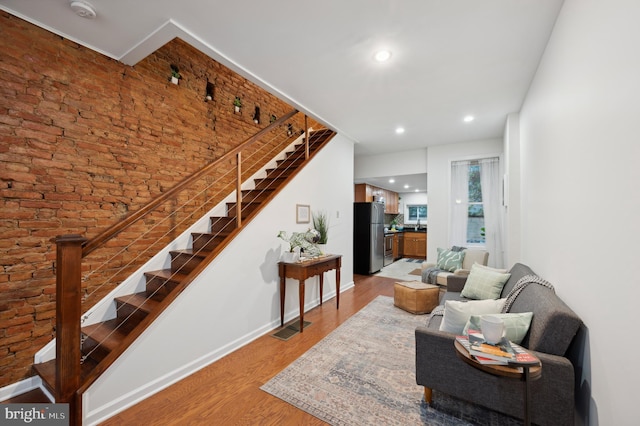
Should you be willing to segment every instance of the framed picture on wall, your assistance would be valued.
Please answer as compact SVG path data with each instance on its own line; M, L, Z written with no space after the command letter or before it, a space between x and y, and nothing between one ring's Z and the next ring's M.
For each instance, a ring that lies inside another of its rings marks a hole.
M310 223L310 207L309 205L305 205L297 204L296 207L296 223Z

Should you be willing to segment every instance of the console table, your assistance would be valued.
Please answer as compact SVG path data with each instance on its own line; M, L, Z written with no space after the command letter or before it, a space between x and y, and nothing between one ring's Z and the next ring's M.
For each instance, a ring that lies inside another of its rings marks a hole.
M340 286L340 275L341 259L342 255L329 255L318 258L297 262L286 262L282 261L278 263L280 280L280 297L281 319L281 328L284 324L284 308L286 285L285 286L286 278L298 279L299 285L300 332L303 333L303 327L305 287L305 282L307 278L319 275L320 295L320 305L322 305L324 273L335 268L336 280L336 301L337 309L339 309Z

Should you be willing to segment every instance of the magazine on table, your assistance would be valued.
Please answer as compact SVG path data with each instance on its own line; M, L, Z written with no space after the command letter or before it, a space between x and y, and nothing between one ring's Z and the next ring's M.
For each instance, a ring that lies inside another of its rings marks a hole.
M482 364L487 365L508 365L507 361L496 360L489 358L483 357L485 356L472 355L472 357ZM469 340L467 336L462 336L458 335L460 336L456 336L456 340L470 353L470 345Z

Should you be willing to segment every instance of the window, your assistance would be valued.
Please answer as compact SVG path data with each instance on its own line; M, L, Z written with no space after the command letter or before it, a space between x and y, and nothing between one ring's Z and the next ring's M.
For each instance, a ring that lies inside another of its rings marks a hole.
M427 205L407 205L408 216L407 221L412 222L417 222L419 219L422 223L426 223L427 217Z
M486 240L485 235L485 207L483 203L483 194L481 176L481 161L459 161L452 163L452 192L454 204L452 210L452 245L484 245Z
M466 243L471 244L484 244L485 240L484 205L483 207L482 189L480 177L480 165L476 162L470 162L469 167L468 202L467 229Z

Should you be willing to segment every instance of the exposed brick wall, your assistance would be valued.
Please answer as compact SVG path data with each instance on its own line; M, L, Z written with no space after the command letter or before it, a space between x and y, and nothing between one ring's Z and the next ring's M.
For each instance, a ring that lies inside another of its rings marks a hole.
M269 123L270 114L280 116L293 108L180 40L173 40L132 68L25 22L4 12L0 13L0 257L0 387L32 375L33 355L55 336L55 248L50 239L58 235L79 234L91 238L212 160L219 157ZM218 178L233 169L230 161L219 168L217 177L205 177L196 190L213 183L184 213L180 213L163 228L146 237L83 283L90 303L113 288L115 282L95 290L115 269L127 264L140 247L173 239L187 225L178 225L182 216L201 207L207 207L228 193L229 185ZM147 225L157 223L187 197L182 195L103 250L97 251L82 265L85 273L96 268L127 244ZM183 78L177 86L168 81L171 63L177 65ZM214 101L204 102L207 80L215 84ZM246 162L244 175L248 177L258 166L257 159ZM266 141L254 147L263 154L272 149L275 142ZM241 113L233 112L234 97L239 95L244 103ZM261 108L261 124L255 125L252 119L255 105ZM136 269L145 257L124 268L128 272ZM121 273L116 273L115 283L125 278ZM303 127L299 119L295 124L297 129Z

